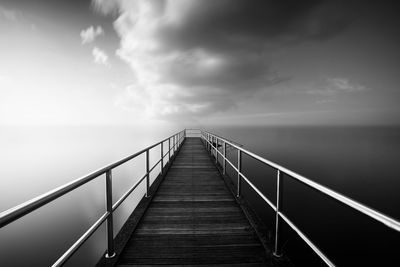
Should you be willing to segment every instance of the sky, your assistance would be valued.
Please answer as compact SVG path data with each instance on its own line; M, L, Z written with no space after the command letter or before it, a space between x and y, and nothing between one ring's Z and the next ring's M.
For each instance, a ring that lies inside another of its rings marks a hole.
M221 125L398 125L400 121L400 27L399 8L395 1L323 0L225 0L211 1L189 0L51 0L0 0L0 125L140 125L177 123L184 126Z

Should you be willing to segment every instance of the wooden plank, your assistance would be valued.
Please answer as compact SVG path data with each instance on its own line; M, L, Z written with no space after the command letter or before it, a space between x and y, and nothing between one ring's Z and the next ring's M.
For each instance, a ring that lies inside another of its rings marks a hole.
M137 227L120 255L118 255L117 266L179 265L184 266L192 265L251 266L266 266L267 259L264 248L233 196L226 186L219 172L199 138L187 138L184 143L157 192Z

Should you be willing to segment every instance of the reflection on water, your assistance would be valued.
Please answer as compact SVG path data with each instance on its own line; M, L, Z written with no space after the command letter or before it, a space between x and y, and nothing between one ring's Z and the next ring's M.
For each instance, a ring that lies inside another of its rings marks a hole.
M0 131L0 174L0 210L3 211L72 180L137 151L164 138L173 133L172 129L139 131L135 128L123 127L2 127ZM69 248L105 211L104 175L5 227L0 230L0 252L1 266L49 266ZM113 171L113 197L115 202L144 172L144 157L140 156L135 160L119 167ZM105 249L105 239L104 226L102 226L67 264L71 266L93 266ZM145 187L140 185L136 190L115 213L115 234L144 193ZM150 155L151 164L159 159L160 150L154 149ZM155 174L160 170L156 167Z
M220 134L244 144L247 149L342 193L400 220L399 170L400 160L398 153L400 149L400 127L266 127L255 127L253 128L223 128L215 130ZM400 247L400 235L384 226L365 217L286 176L284 176L283 210L338 266L395 266L399 263L396 254ZM244 157L243 162L244 173L275 203L276 172L249 158ZM307 265L318 262L307 256L307 249L300 249L293 233L286 229L284 247L296 262ZM259 212L268 226L274 227L273 212L247 187L244 191L247 198ZM234 171L230 170L231 175L235 176Z

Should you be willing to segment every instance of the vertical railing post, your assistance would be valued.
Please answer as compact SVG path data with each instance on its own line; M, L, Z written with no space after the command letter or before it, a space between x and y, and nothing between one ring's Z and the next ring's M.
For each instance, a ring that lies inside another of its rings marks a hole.
M218 163L218 139L219 138L215 137L215 151L216 155L215 156L215 161L217 165Z
M106 258L111 258L115 257L116 254L114 250L113 229L113 221L112 200L112 174L111 169L106 171L106 209L109 214L107 218L106 228L107 242L107 251L105 255Z
M237 179L237 197L240 197L241 193L241 175L242 163L241 150L238 149L238 153L237 157L238 163L237 170L238 168Z
M173 155L175 155L176 143L176 135L174 135L173 138Z
M150 181L150 177L149 168L150 170L149 161L149 149L147 149L146 152L146 193L145 197L149 197L150 196L149 193Z
M209 147L210 155L212 155L212 138L210 134L209 135L208 140L209 138L208 142L209 140Z
M279 257L281 256L280 244L280 216L279 214L281 209L282 203L282 194L283 186L282 181L281 172L278 168L277 172L277 176L276 197L276 206L275 227L275 236L274 249L274 253L273 251L274 256Z
M213 138L214 138L211 134L210 137L210 152L212 156L213 154Z
M161 174L163 174L164 163L164 159L163 146L164 142L165 141L161 142L161 153L160 151L161 155Z
M206 147L207 152L208 150L208 133L205 133L204 139L205 141Z
M210 155L212 155L212 137L209 133L209 147Z
M168 148L169 146L168 153L168 162L170 162L171 154L171 139L169 136L168 141Z
M226 172L226 143L224 140L223 145L223 173L225 176Z

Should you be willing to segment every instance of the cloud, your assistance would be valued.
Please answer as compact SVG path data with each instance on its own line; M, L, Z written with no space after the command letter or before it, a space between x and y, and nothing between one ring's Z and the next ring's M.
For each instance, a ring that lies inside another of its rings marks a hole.
M178 113L201 115L222 111L237 106L240 101L287 79L283 77L269 64L271 51L280 47L306 41L319 41L332 37L346 27L348 21L342 17L342 12L336 12L338 1L328 2L315 0L295 1L235 0L202 1L194 0L155 1L149 0L125 1L114 1L94 0L92 4L98 13L115 15L114 27L121 40L116 54L130 65L136 79L122 94L127 98L142 99L149 102L147 106L155 107L147 112L156 116L168 116ZM119 103L125 107L131 102L126 100Z
M351 83L348 79L342 78L328 78L322 83L324 84L319 83L316 89L307 90L306 93L311 95L328 96L334 96L339 94L348 93L355 93L362 92L368 90L368 88L362 85L352 82Z
M101 14L106 15L117 15L118 11L118 5L119 5L118 1L112 0L92 0L91 5L94 11Z
M109 65L108 60L108 56L105 51L102 50L97 47L94 47L92 51L92 54L94 58L94 61L95 63L107 66Z
M359 92L367 90L367 88L366 87L359 84L353 83L351 83L348 79L340 78L330 78L332 79L328 79L329 86L332 90L344 92Z
M0 7L0 18L4 18L5 20L14 22L17 21L20 14L18 11L10 9L5 8L1 6Z
M96 38L97 37L104 34L104 32L101 26L97 26L95 29L93 26L91 26L85 30L82 30L80 34L82 40L82 44L90 43L94 41Z

